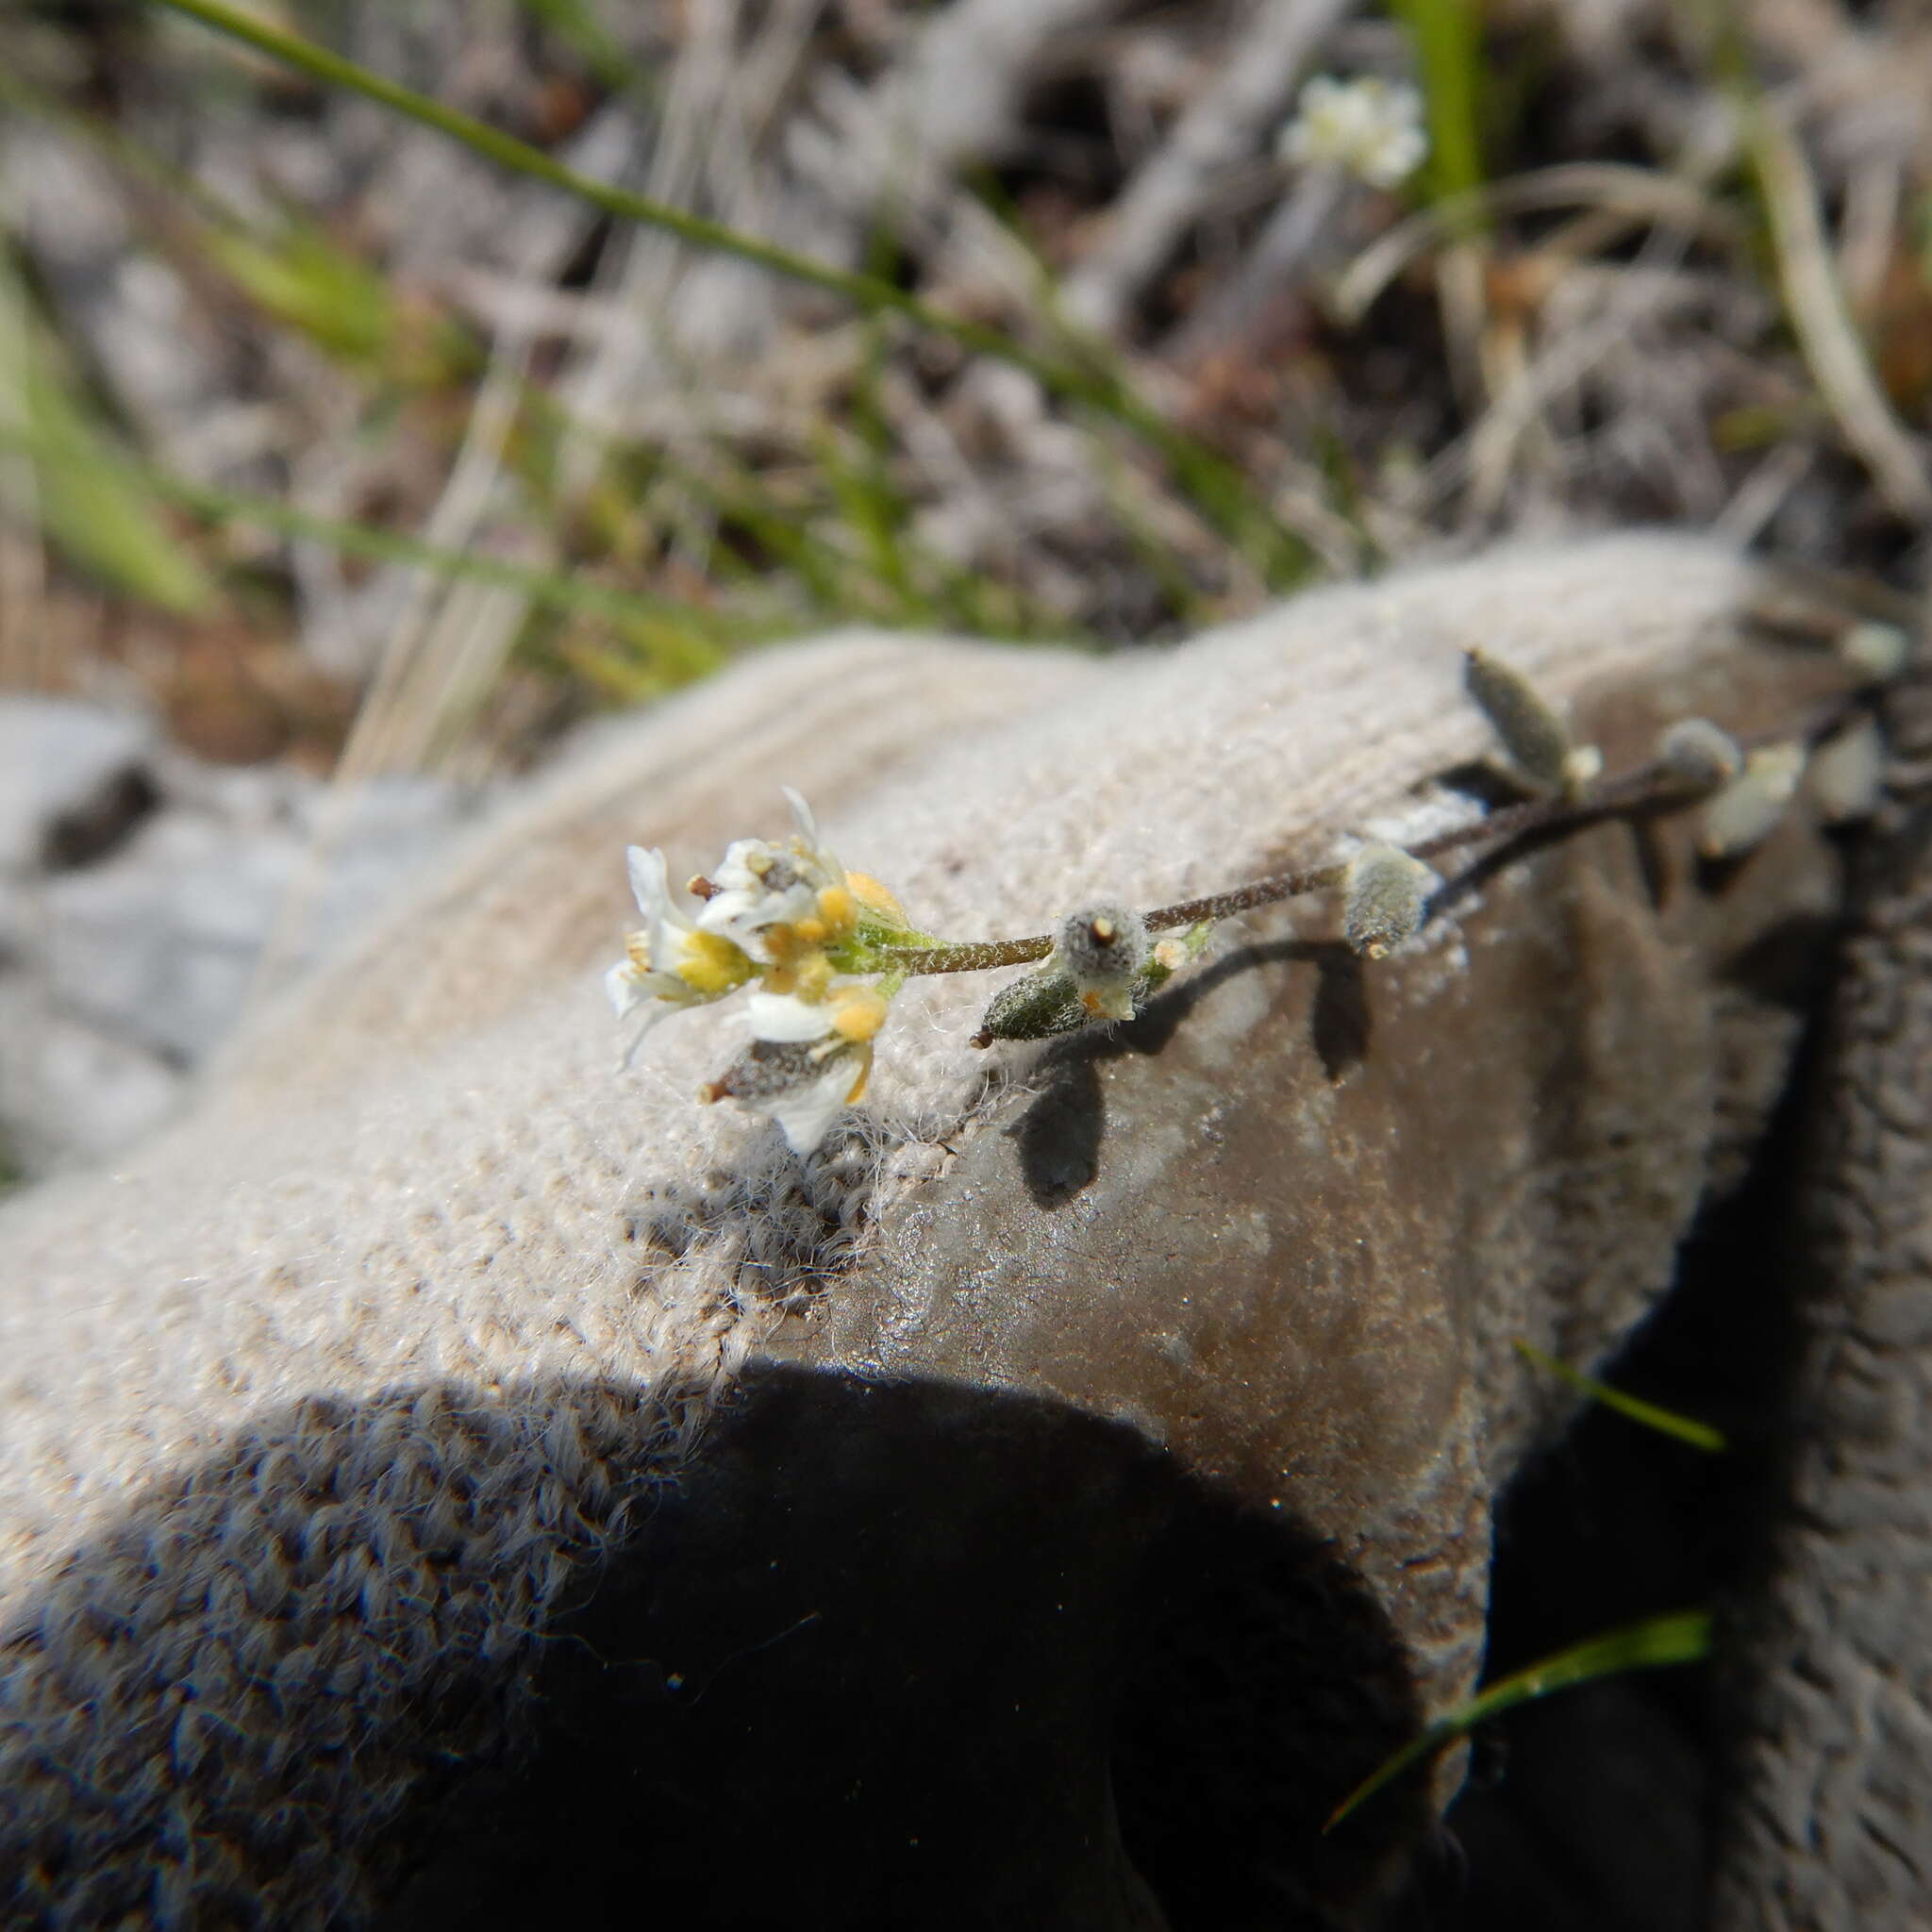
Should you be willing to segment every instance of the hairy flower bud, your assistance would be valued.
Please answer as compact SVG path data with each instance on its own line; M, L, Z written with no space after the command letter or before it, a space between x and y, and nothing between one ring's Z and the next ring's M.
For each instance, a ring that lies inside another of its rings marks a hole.
M1520 671L1478 649L1465 653L1464 682L1466 691L1485 715L1520 774L1541 791L1567 791L1581 774L1572 762L1573 749L1567 727L1553 708Z
M1085 907L1065 918L1057 936L1056 958L1090 1017L1123 1020L1132 1018L1134 986L1149 958L1150 941L1145 922L1130 908L1109 902Z
M1706 718L1694 717L1677 721L1660 733L1656 751L1657 763L1674 776L1701 787L1717 787L1735 777L1744 766L1742 751L1731 735Z
M1365 844L1349 859L1343 880L1343 933L1349 946L1359 955L1376 960L1420 929L1429 891L1438 880L1430 868L1397 846L1385 843Z

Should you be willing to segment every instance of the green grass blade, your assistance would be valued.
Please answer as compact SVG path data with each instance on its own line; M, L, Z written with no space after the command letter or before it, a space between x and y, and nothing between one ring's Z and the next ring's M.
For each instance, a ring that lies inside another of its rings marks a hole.
M61 365L61 358L4 259L0 259L0 420L14 418L0 433L0 446L24 454L31 467L31 512L48 541L71 560L114 590L173 612L191 613L206 607L214 587L191 551L176 541L129 478L125 462Z
M1518 1352L1534 1366L1557 1376L1575 1390L1640 1424L1680 1441L1707 1453L1722 1454L1728 1448L1724 1435L1713 1426L1631 1395L1578 1371L1518 1338L1513 1343Z
M1473 193L1484 181L1479 128L1479 91L1483 74L1480 18L1474 0L1395 0L1392 8L1408 32L1425 104L1430 147L1423 176L1424 192L1432 204ZM1461 217L1461 232L1468 233L1482 225L1479 213Z
M642 84L643 78L621 44L604 26L595 9L583 0L518 0L522 8L569 47L598 84L616 93Z
M1631 1671L1699 1661L1710 1653L1714 1622L1708 1611L1668 1613L1590 1640L1547 1657L1488 1687L1467 1704L1427 1727L1420 1736L1387 1758L1335 1808L1323 1828L1326 1833L1402 1774L1487 1720L1513 1707L1592 1679Z
M119 482L213 523L251 525L297 539L319 542L343 555L426 569L442 575L472 580L518 591L546 608L621 620L657 622L674 619L735 641L741 636L730 621L689 604L586 581L568 573L439 546L407 535L315 514L279 502L197 485L118 454L95 454L96 465L110 467ZM22 436L0 430L0 449L22 449L54 471L65 452L43 438Z

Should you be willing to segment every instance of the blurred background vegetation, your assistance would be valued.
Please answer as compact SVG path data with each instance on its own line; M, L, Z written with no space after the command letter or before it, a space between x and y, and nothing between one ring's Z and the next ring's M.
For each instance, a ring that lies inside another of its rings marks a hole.
M514 769L585 710L654 697L768 640L849 622L1142 648L1297 586L1514 532L1672 521L1924 586L1932 330L1932 25L1922 6L1557 0L1129 4L1115 0L238 0L233 11L520 142L522 155L706 224L697 236L629 219L454 134L153 0L0 8L0 685L105 695L158 711L180 744L215 760L291 759L322 774ZM1413 84L1425 99L1429 158L1395 188L1279 158L1278 136L1315 73ZM824 268L816 285L753 258L776 247Z

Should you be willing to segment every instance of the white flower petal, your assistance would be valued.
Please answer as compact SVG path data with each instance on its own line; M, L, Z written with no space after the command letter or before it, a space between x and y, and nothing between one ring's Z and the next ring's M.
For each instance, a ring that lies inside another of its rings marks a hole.
M781 791L793 815L798 836L808 847L815 851L821 842L814 816L809 807L799 792L791 787L781 787Z
M825 1072L813 1080L757 1103L757 1109L776 1121L793 1153L809 1154L818 1148L838 1114L842 1110L860 1072L848 1056L839 1056L829 1063Z
M829 1007L806 1002L795 995L758 991L751 994L747 1003L753 1039L780 1043L802 1043L823 1040L833 1031L833 1018Z
M773 924L792 923L811 916L817 909L817 895L809 885L796 883L780 891L730 889L714 894L699 916L698 929L727 939L755 960L769 964L773 956L760 935Z
M619 1062L621 1070L629 1068L647 1036L665 1016L677 1009L673 1006L659 1002L654 1002L648 1008L626 1045Z
M629 960L624 960L611 967L605 975L605 988L619 1019L625 1018L641 1002L652 996L650 991L642 982L643 976Z
M768 841L755 839L733 841L711 875L713 884L721 889L742 893L756 893L764 890L764 874L779 855Z
M666 860L660 849L631 846L626 848L627 869L632 891L640 910L649 922L665 920L673 911L670 901Z

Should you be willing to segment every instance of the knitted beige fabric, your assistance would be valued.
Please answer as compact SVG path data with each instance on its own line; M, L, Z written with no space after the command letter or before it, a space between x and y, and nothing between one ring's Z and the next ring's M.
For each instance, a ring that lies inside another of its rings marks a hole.
M737 1051L743 1023L728 1003L667 1022L627 1075L598 979L628 918L623 844L661 843L683 878L736 837L782 829L781 782L802 790L841 858L889 881L921 925L960 938L1043 931L1073 903L1109 894L1154 904L1331 851L1380 814L1420 823L1410 785L1480 752L1485 727L1459 695L1460 650L1477 643L1523 666L1560 699L1648 677L1714 649L1755 583L1742 560L1694 542L1645 537L1518 553L1315 594L1175 650L1116 660L856 635L767 654L620 730L495 825L388 927L242 1037L196 1114L115 1169L40 1190L0 1215L0 1591L8 1624L3 1869L27 1872L27 1924L344 1923L382 1887L359 1853L426 1773L513 1724L534 1633L586 1580L773 1320L774 1291L864 1244L970 1137L990 1086L1024 1074L1031 1051L976 1052L966 1042L994 980L917 980L894 1006L866 1110L875 1130L834 1158L795 1163L769 1127L691 1098ZM755 1207L666 1257L627 1240L627 1210L653 1192L724 1185Z

